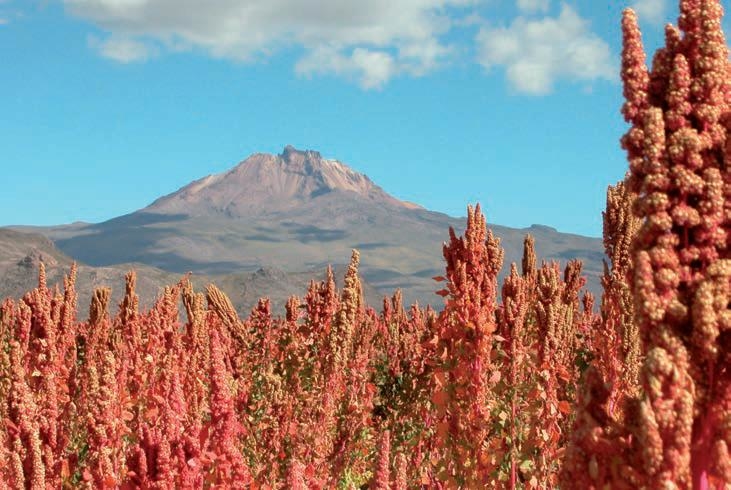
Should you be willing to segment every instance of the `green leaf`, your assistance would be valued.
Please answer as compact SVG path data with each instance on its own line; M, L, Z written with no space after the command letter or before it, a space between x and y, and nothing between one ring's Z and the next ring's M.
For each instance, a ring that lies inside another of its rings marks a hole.
M523 473L527 473L533 470L534 465L532 460L525 460L521 462L519 466L519 470Z

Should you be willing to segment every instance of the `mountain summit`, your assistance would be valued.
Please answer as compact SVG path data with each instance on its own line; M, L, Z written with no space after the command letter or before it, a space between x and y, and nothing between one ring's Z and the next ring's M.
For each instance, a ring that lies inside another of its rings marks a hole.
M389 195L366 176L355 171L338 160L324 159L318 151L296 149L288 144L280 155L258 153L251 156L227 172L208 176L193 182L173 193L157 200L145 209L146 213L183 214L190 216L222 215L233 218L287 211L310 204L319 205L339 199L369 202L399 208L419 208L412 204L401 201Z

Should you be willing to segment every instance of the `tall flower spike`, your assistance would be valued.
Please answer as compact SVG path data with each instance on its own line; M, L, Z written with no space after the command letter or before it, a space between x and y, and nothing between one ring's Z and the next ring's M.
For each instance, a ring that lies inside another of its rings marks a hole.
M646 58L642 42L637 16L633 10L627 9L623 12L622 25L623 44L621 77L624 83L624 94L626 101L621 109L626 121L635 125L641 125L644 112L648 108L647 94L649 79L646 63Z
M611 272L621 279L625 279L631 268L631 244L640 225L640 220L632 213L632 204L634 197L624 182L620 181L614 186L609 186L607 190L605 211L603 213L603 235L605 252L611 262Z
M135 291L136 281L136 273L133 271L129 271L125 277L126 284L125 289L125 295L122 302L119 306L120 310L119 314L121 323L125 325L138 314L139 300L138 296Z
M211 360L209 374L211 394L211 417L212 435L211 439L215 444L214 449L230 476L243 486L250 478L249 471L240 448L239 439L243 432L243 428L237 418L233 396L231 389L231 376L230 371L226 366L224 349L220 340L220 333L215 329L211 329L210 356Z
M307 490L307 486L305 481L304 472L304 468L301 462L295 459L290 462L287 474L287 488L291 490Z
M181 289L181 298L185 309L188 322L188 326L192 329L189 333L190 337L195 337L195 331L204 320L205 316L204 298L202 294L194 292L192 284L190 280L190 276L186 275L180 282L179 285Z
M287 301L286 306L286 321L291 323L295 323L299 317L299 313L300 301L297 296L290 296Z
M649 101L652 106L661 107L665 102L667 90L675 56L678 54L681 44L681 33L675 26L668 24L665 28L665 46L658 50L653 57L648 92L648 97Z
M666 124L667 128L671 131L676 131L682 128L689 127L690 123L688 117L691 113L692 107L689 101L691 80L690 69L687 60L683 54L677 54L674 59L672 71L670 77L666 98L668 109L665 114Z
M336 328L331 331L330 340L330 350L334 353L336 362L341 366L351 357L355 331L363 312L362 286L358 277L358 268L360 257L358 250L353 250L350 262L345 276L343 289L336 320Z
M242 342L246 341L239 317L228 296L214 285L210 284L207 288L208 309L214 311L235 338Z
M632 430L647 478L657 487L708 489L731 485L731 476L712 457L724 454L730 442L728 402L731 382L727 367L729 356L729 316L728 294L731 269L729 254L729 172L724 160L728 147L728 114L731 109L731 65L721 25L722 10L720 0L681 0L679 26L684 33L682 40L677 29L666 28L666 47L654 57L650 106L643 116L631 120L634 126L621 141L629 154L631 191L638 192L633 209L644 223L637 234L632 279L636 321L648 351L640 373L643 396L633 413ZM638 49L632 27L634 15L629 10L625 15L625 53ZM628 107L635 105L634 84L624 73Z
M89 317L89 325L98 325L103 319L106 314L111 292L110 288L97 288L94 293L90 306Z
M699 129L709 138L704 138L708 148L725 143L726 134L722 126L719 122L722 114L728 110L728 102L726 98L731 91L731 81L728 77L729 57L729 51L721 26L723 14L723 9L719 1L701 0L699 20L702 27L698 37L698 46L699 56L692 58L694 76L691 86L691 92L694 96L693 113L699 122Z
M518 451L519 443L516 436L516 430L518 414L518 392L517 387L523 385L526 358L529 354L525 344L524 325L526 315L528 310L526 278L518 274L516 264L512 262L510 274L505 278L502 289L502 305L500 323L502 337L506 338L507 370L507 381L511 388L510 397L510 417L508 421L510 428L509 459L510 463L509 474L509 488L516 488L517 480Z
M408 486L407 471L407 467L408 463L406 455L402 453L399 453L396 458L396 474L394 479L393 490L407 490Z
M47 289L47 281L45 264L41 261L39 265L39 273L38 286L39 290L43 291L44 293Z
M487 437L490 415L490 377L493 336L497 328L497 276L503 262L503 252L498 241L488 229L479 205L474 208L468 207L467 227L462 237L458 238L450 227L450 242L442 247L446 263L447 293L449 297L438 321L437 348L443 354L435 377L439 380L450 379L446 386L443 381L434 381L438 385L432 395L437 419L437 444L444 448L443 462L450 470L459 483L468 486L484 486L489 472L489 458L483 456L484 447L472 444L474 440L483 440Z
M603 214L605 254L610 258L611 266L606 265L602 281L604 292L602 296L602 331L597 337L595 356L605 382L611 382L613 388L610 412L613 412L614 401L619 402L624 396L637 390L642 347L638 329L634 319L634 308L631 289L628 284L632 266L632 244L640 225L640 220L632 213L632 204L635 196L630 192L628 186L623 181L607 189L606 208ZM649 205L662 208L667 201L663 194L657 193Z
M382 434L378 453L377 466L371 488L373 490L390 490L391 486L390 481L390 431L386 430Z
M524 239L522 262L522 275L525 277L532 277L536 274L537 266L537 261L535 247L535 240L531 234L527 234Z
M209 305L209 309L213 310L219 317L229 328L240 323L239 317L228 296L215 286L212 284L207 287L207 298Z
M358 268L360 260L360 255L358 250L353 250L350 263L345 277L341 303L341 311L344 316L343 321L347 322L353 326L357 318L358 311L362 306L363 302L362 297L362 290L360 281L358 277Z

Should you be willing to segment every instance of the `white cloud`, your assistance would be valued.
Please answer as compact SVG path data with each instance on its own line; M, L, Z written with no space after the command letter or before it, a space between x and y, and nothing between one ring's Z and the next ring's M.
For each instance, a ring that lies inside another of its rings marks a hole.
M635 0L631 5L637 14L641 22L659 23L665 20L666 4L666 0Z
M522 17L516 18L509 27L483 27L477 35L478 51L478 61L487 69L498 66L505 67L508 80L513 88L518 92L535 95L548 94L557 80L562 79L589 81L599 79L616 80L618 68L607 43L591 32L588 27L588 22L580 17L569 5L562 4L561 13L557 18L547 17L536 20L527 20Z
M458 9L474 5L481 0L244 0L71 0L63 0L69 13L91 21L111 34L109 39L99 44L101 53L124 62L149 56L144 50L150 46L141 42L139 38L151 39L166 50L202 49L217 57L252 63L283 48L304 47L304 54L296 66L296 71L304 75L331 73L355 77L364 88L378 88L393 77L402 74L420 76L442 65L452 51L441 38L454 26L451 16Z
M154 49L142 42L128 38L113 35L106 39L102 40L92 36L88 40L88 44L99 52L102 56L121 63L128 63L145 61L154 53Z
M344 55L336 50L324 47L310 52L296 64L295 70L298 74L308 76L314 74L333 74L357 79L362 88L367 89L381 88L396 72L396 63L393 56L387 52L362 48L355 48L350 55Z
M360 86L365 89L380 89L391 79L398 74L407 73L414 76L420 76L436 68L440 59L451 51L435 41L428 41L420 45L416 44L405 44L394 52L386 49L371 49L359 47L346 54L332 47L322 47L312 50L297 62L295 70L299 75L308 76L315 74L333 74L357 80Z
M548 12L550 5L550 0L517 0L517 6L520 11L528 13L541 12Z
M477 12L472 12L460 18L456 18L452 20L452 25L458 27L468 27L476 25L480 25L486 23L485 18Z

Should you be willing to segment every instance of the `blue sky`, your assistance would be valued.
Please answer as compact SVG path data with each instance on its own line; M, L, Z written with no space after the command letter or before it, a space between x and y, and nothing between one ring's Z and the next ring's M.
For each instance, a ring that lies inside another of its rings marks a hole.
M0 0L0 111L0 169L5 183L0 194L0 224L57 224L78 221L98 222L133 211L199 177L223 171L255 152L279 153L287 143L345 162L399 198L455 216L464 216L467 203L481 202L490 222L521 228L538 222L567 232L600 236L605 187L621 178L627 166L618 140L626 128L619 112L623 100L618 76L621 9L632 4L639 12L646 47L652 53L661 43L664 23L677 21L676 0L481 0L44 0Z

